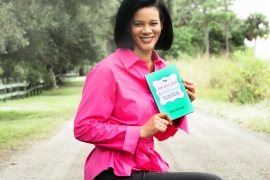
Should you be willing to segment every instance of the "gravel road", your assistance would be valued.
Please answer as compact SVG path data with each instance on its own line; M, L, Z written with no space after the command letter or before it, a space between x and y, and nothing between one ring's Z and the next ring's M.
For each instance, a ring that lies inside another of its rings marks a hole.
M197 111L189 116L190 130L190 134L180 131L172 138L166 141L156 143L156 148L170 164L170 171L191 171L208 172L217 174L225 180L270 180L270 136L262 133L255 132L223 119ZM85 159L89 152L94 146L77 141L73 138L72 121L68 121L56 135L49 139L36 142L27 150L14 152L10 157L4 159L0 159L0 180L83 180L83 168Z

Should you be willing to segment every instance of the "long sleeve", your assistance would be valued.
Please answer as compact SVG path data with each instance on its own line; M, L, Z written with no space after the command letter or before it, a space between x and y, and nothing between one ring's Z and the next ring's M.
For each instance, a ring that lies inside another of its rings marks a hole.
M123 49L119 48L116 52L107 57L96 65L88 75L83 90L82 98L74 122L74 134L77 139L84 142L94 144L95 148L91 152L87 158L85 165L85 179L91 180L104 170L110 167L114 169L114 173L118 176L130 176L131 172L143 170L151 171L164 172L168 171L168 165L154 149L154 141L152 136L147 138L139 138L141 126L147 122L153 115L159 112L156 106L148 85L145 79L145 75L149 73L148 67L145 61L141 60L129 49ZM170 126L165 133L155 136L160 140L164 140L174 135L182 123L179 123L174 126ZM156 71L166 66L166 64L153 50L153 57ZM92 166L97 164L99 166Z
M117 124L111 119L111 115L116 101L115 94L117 90L117 84L114 78L114 75L110 69L105 67L106 68L97 66L87 76L83 90L82 97L75 119L74 124L74 132L75 138L79 140L84 142L91 143L97 146L126 151L133 153L135 150L138 142L140 130L140 126L132 126Z
M175 134L178 130L178 129L182 129L184 131L188 133L189 131L188 129L187 116L184 116L180 118L173 121L172 120L173 124L168 126L166 131L163 133L156 133L154 136L160 141L162 141L168 139L170 137L174 136Z

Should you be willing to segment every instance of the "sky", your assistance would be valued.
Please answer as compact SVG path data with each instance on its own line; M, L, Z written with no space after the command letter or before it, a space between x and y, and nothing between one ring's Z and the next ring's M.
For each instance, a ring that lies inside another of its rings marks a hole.
M239 18L246 19L250 13L261 13L267 16L269 22L270 20L270 0L235 0L235 2L233 6L231 8L237 15ZM270 34L267 39L268 40L258 38L257 41L255 51L256 56L262 59L270 59ZM250 41L245 40L245 44L250 47L254 47L254 45L255 41L250 42Z
M235 0L235 2L232 8L237 15L238 13L238 17L242 18L246 18L251 13L261 13L267 16L269 21L270 19L270 0Z

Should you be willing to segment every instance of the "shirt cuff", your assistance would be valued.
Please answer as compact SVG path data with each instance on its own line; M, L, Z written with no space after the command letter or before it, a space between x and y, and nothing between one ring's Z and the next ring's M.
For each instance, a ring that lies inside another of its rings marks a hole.
M123 150L129 152L133 154L134 153L137 146L140 134L140 128L142 127L138 126L127 126L126 134L124 143L123 148Z
M174 127L178 129L181 129L187 133L189 133L188 123L187 120L187 116L184 116L180 118L172 121Z

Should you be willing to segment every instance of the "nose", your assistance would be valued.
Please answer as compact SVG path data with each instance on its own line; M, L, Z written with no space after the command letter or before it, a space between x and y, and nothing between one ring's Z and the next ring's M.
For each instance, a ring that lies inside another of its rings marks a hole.
M151 33L152 31L152 29L149 25L145 25L142 30L142 33L147 34Z

